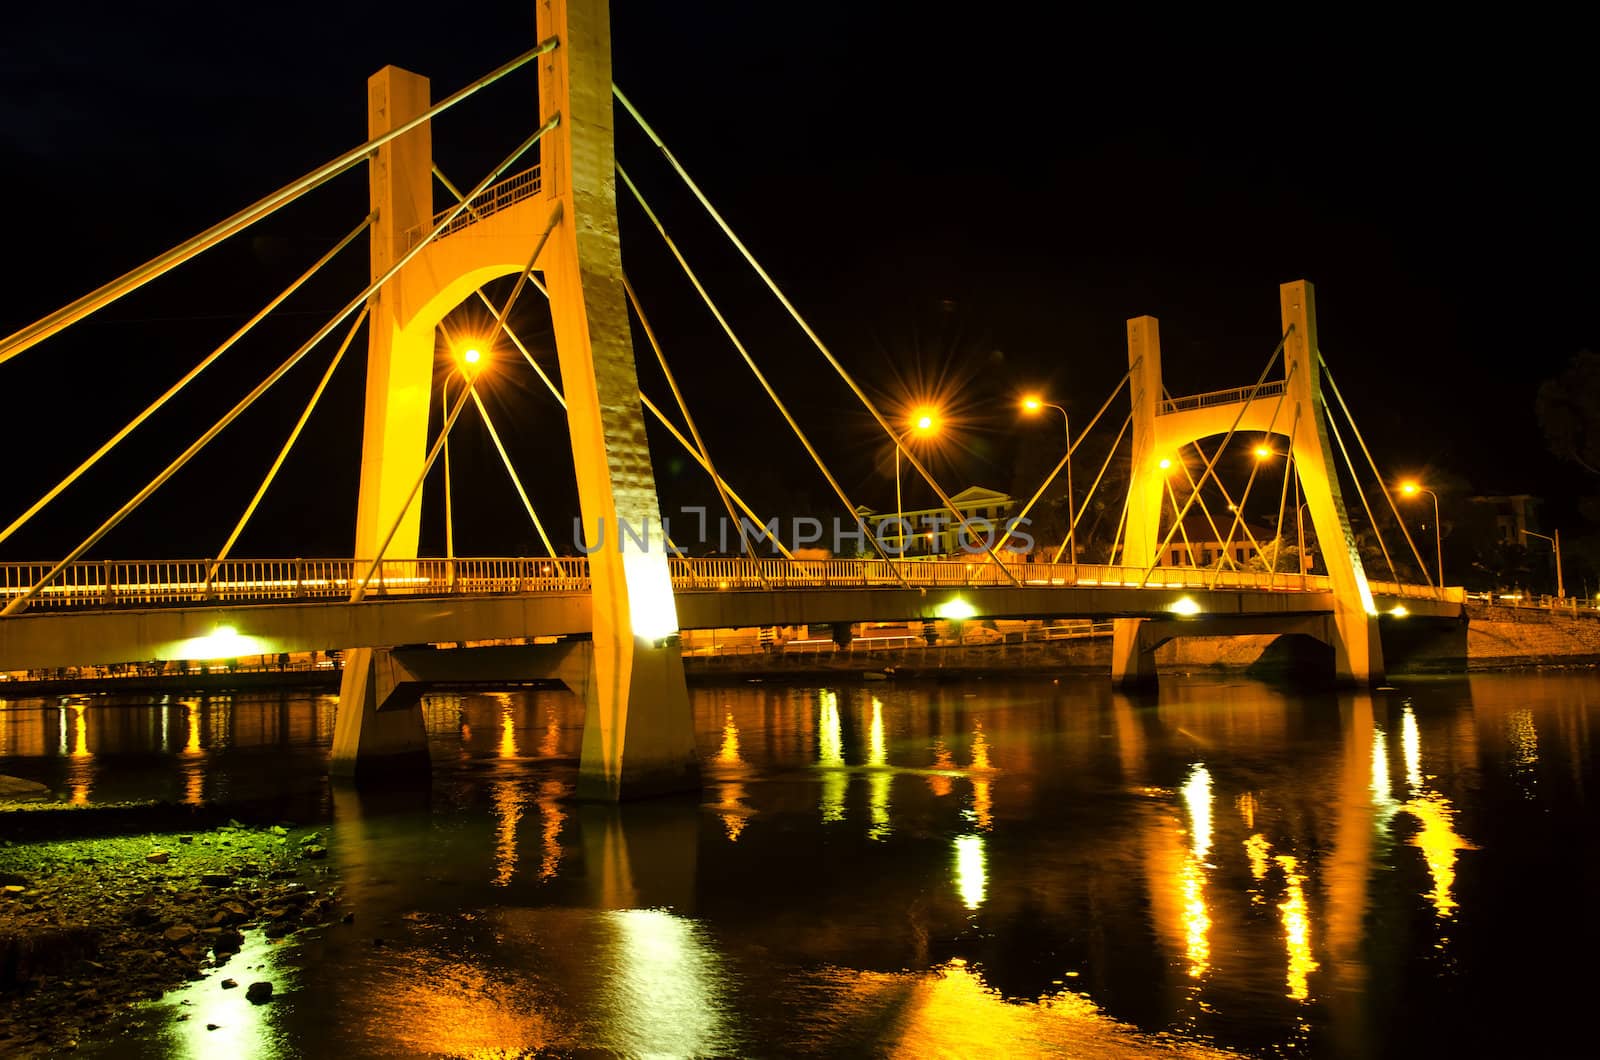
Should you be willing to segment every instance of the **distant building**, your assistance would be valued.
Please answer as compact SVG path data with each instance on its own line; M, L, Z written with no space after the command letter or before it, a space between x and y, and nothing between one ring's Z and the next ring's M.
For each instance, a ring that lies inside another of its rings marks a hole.
M963 530L948 508L940 506L882 512L863 506L856 513L893 556L905 538L903 556L938 556L955 554L960 550L964 536ZM981 536L986 524L993 527L992 542L997 544L1005 529L1006 522L1018 507L1016 500L1007 494L974 485L950 497L955 508L967 521L984 520L974 526ZM972 547L981 549L982 541ZM894 522L899 517L905 525Z
M1519 494L1515 495L1475 496L1468 498L1471 504L1481 506L1480 511L1488 512L1493 522L1494 541L1499 544L1514 545L1526 544L1523 531L1540 531L1538 515L1540 499L1531 495Z

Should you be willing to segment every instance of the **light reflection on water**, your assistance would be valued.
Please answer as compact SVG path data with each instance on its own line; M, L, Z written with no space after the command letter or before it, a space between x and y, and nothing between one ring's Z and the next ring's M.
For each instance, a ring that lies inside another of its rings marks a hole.
M785 1041L797 1052L943 1053L1104 1051L1391 1052L1426 1020L1446 1028L1463 991L1555 990L1555 971L1517 951L1515 985L1484 955L1537 944L1554 913L1517 888L1538 859L1576 873L1594 852L1589 738L1600 704L1580 680L1496 678L1420 683L1399 695L1291 696L1261 685L1169 681L1155 706L1113 695L1098 683L806 688L767 686L695 690L706 784L702 799L602 809L570 803L582 725L575 701L552 692L430 697L425 708L437 771L432 802L334 793L329 862L345 881L357 924L305 942L304 988L274 1005L286 1041L322 1051L474 1054L591 1047L623 1053L749 1053ZM332 711L324 698L207 697L127 709L54 702L0 712L0 771L40 777L68 798L126 793L132 781L191 798L247 788L257 764L276 780L317 776Z

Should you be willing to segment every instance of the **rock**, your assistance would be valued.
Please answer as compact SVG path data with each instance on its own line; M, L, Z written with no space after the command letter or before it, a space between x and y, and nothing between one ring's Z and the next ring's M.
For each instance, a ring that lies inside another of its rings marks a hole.
M324 840L320 832L312 832L300 838L299 843L302 846L320 843Z
M287 835L287 828L282 825L274 825L270 827L269 831L273 836L282 837Z
M15 884L6 884L3 888L4 893L8 895L22 895L26 889L24 886Z
M200 876L200 883L205 886L211 886L216 887L225 886L233 882L233 878L225 873L205 873Z
M193 938L197 932L193 925L179 924L168 928L163 934L163 938L170 943L183 943Z
M178 843L186 845L193 843L195 837L187 835L181 835L177 837Z
M37 801L49 799L51 794L49 786L14 776L0 775L0 801Z
M21 888L26 887L30 882L28 878L19 874L10 872L0 872L0 884L9 887L15 886Z
M219 1028L220 1025L213 1023L206 1023L206 1031L213 1031Z
M179 947L179 953L188 960L198 962L205 956L207 951L205 946L191 943Z
M319 844L303 845L300 852L302 858L311 859L321 859L326 857L327 851L326 847Z
M220 930L213 942L213 949L218 955L237 952L242 948L243 936L239 931L231 929Z
M294 929L293 925L284 921L279 921L266 926L262 931L264 937L270 939L276 939L281 938L291 933Z
M222 989L235 989L238 985L237 981L231 978L227 978L222 980L220 985Z
M352 911L344 914L344 915L341 919L342 924L353 924L355 920L355 913Z
M157 850L147 853L145 861L150 864L163 865L167 864L169 860L169 855L166 851L160 850Z
M247 1000L255 1004L262 1004L269 1000L274 992L271 982L259 981L250 984L246 992Z

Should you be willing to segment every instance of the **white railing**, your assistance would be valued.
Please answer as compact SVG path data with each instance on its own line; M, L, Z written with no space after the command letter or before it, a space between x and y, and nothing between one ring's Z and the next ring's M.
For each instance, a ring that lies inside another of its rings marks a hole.
M541 189L540 166L534 167L502 180L471 199L468 204L435 238L442 239L522 200L536 195ZM404 237L404 250L414 246L426 232L441 224L457 207L453 205L436 213L427 226L419 225L407 230Z
M1452 603L1463 603L1466 597L1465 590L1461 587L1444 587L1442 591L1435 586L1388 582L1368 581L1369 591L1375 596L1385 596L1416 599L1441 600Z
M1257 399L1277 396L1285 392L1286 382L1282 380L1264 382L1259 389L1248 386L1162 400L1160 408L1162 414L1192 409L1243 403L1250 399L1253 391Z

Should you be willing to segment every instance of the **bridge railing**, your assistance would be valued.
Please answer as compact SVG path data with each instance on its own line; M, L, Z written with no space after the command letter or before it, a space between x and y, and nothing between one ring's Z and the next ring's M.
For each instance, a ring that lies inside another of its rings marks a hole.
M1369 591L1375 596L1388 596L1413 599L1442 600L1452 603L1463 603L1466 598L1464 588L1459 586L1452 587L1446 586L1442 591L1434 586L1389 582L1368 581Z
M541 189L540 167L536 165L491 186L470 200L466 209L460 212L436 237L442 239L522 200L536 195ZM440 224L455 209L453 205L436 213L427 225L417 225L407 230L404 237L404 249L409 249L422 239L424 234Z
M1282 380L1264 382L1259 388L1248 386L1166 399L1161 402L1160 411L1164 414L1192 409L1242 403L1249 400L1253 391L1257 399L1275 397L1284 393L1286 382Z
M408 595L427 596L590 591L590 573L587 558L473 558L387 559L373 570L371 561L339 559L118 561L89 561L70 564L30 604L37 609L132 607L217 603L250 603L349 598L371 570L363 595L374 599ZM1328 576L1280 572L1191 568L1009 562L1002 567L983 557L917 560L849 559L797 560L714 557L669 559L669 572L679 592L757 591L765 589L1005 587L1082 587L1293 592L1329 592L1332 587ZM50 572L50 564L0 564L0 604L22 594ZM1438 591L1427 586L1372 582L1374 595L1438 600ZM1461 588L1445 589L1444 600L1462 602Z

